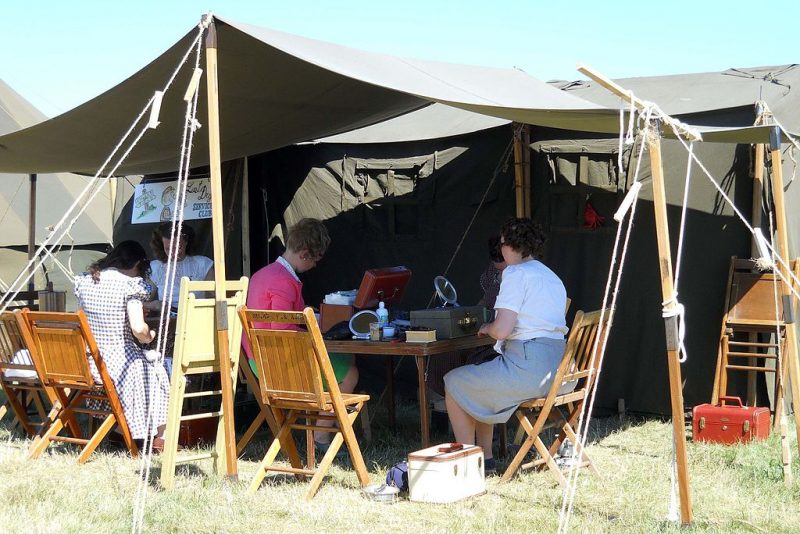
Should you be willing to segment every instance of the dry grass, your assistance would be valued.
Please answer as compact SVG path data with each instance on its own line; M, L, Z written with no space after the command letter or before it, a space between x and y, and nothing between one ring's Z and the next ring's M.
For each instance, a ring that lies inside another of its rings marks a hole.
M254 458L263 452L263 439L239 465L241 483L224 482L212 475L210 461L182 470L174 491L161 491L154 482L147 492L145 530L164 532L415 532L554 532L558 528L562 491L547 473L527 473L504 485L490 478L487 495L450 505L427 505L404 501L391 505L374 503L361 498L355 475L345 464L336 464L313 502L303 502L304 485L286 477L273 478L255 495L246 494L245 485L255 471ZM0 425L0 530L10 532L129 532L139 463L109 449L100 450L85 466L77 466L75 452L67 448L53 450L36 462L24 459L28 443ZM619 420L598 418L590 451L602 476L581 475L570 526L572 532L685 532L677 526L664 521L669 501L670 424L658 421ZM800 532L800 481L787 490L782 481L778 440L774 437L767 442L737 447L727 447L689 444L690 470L696 520L691 532ZM379 431L364 451L372 481L382 480L387 467L415 448L414 419L407 413L398 436ZM158 476L158 460L153 463Z

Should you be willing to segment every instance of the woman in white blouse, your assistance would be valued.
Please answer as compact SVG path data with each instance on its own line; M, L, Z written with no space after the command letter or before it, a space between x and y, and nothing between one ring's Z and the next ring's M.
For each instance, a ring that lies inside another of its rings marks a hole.
M484 450L486 472L494 471L495 467L492 451L493 424L506 422L523 401L546 395L564 352L566 328L564 313L566 305L566 290L558 276L537 259L542 255L546 237L541 227L529 219L516 218L509 221L502 227L501 240L502 254L508 266L504 269L499 294L495 303L495 320L482 326L478 335L488 335L497 340L495 348L500 355L487 362L458 368L445 375L446 405L456 440L463 443L480 445Z

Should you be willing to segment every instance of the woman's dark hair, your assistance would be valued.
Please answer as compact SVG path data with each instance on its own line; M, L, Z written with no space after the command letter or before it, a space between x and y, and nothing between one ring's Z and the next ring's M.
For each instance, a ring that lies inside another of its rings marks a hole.
M108 268L114 268L127 270L132 268L138 264L138 275L144 277L149 276L150 272L150 262L146 255L144 248L136 241L128 240L120 243L115 247L104 257L89 265L88 270L95 282L99 281L101 271Z
M163 238L169 239L172 234L172 222L164 222L154 229L151 238L150 245L155 258L163 262L167 262L168 251L164 250ZM186 255L193 255L193 246L195 239L195 232L193 228L184 222L181 227L181 231L180 235L182 240L186 241Z
M521 254L523 258L530 256L537 259L542 259L544 252L544 247L547 237L543 228L537 223L527 218L512 218L505 223L501 230L501 235L503 242Z
M489 255L492 261L496 263L501 263L505 261L502 252L501 241L500 236L493 236L488 239L488 249Z

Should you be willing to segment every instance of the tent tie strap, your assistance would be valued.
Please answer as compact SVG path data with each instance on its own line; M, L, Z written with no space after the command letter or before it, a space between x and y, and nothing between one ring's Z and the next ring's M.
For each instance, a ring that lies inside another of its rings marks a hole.
M662 316L665 321L667 348L669 351L678 350L680 354L679 359L679 363L684 363L687 358L686 350L684 345L685 331L685 310L684 305L679 302L677 297L677 293L673 293L672 297L662 303Z

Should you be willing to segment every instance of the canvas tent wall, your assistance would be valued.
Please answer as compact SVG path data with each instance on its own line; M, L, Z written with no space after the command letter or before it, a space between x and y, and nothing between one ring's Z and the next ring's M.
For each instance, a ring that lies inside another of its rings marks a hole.
M30 180L27 174L0 174L0 273L0 292L13 281L28 262L27 250L29 235L29 200ZM65 249L57 254L59 261L77 271L81 270L99 256L100 252L112 239L112 232L114 193L113 185L109 184L99 193L97 202L93 203L71 231L71 239L66 243ZM60 173L56 174L43 174L36 177L36 188L35 241L38 245L49 233L48 228L57 222L88 182L88 178L73 174ZM11 133L43 121L47 118L4 82L0 79L0 135ZM55 288L66 290L71 305L72 298L71 281L49 260L45 265L47 271L39 270L34 281L34 288L44 288L46 279L53 282Z

